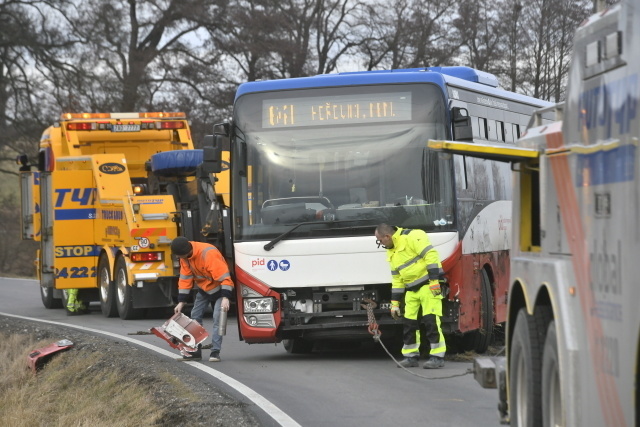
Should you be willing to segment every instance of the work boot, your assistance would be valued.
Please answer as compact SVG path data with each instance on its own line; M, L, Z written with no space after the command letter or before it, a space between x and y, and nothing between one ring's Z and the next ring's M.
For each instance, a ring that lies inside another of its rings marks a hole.
M220 362L221 360L219 351L212 351L210 355L209 361L212 362Z
M405 359L400 362L399 363L399 367L409 368L410 367L415 367L419 366L419 364L418 357L406 357Z
M190 352L188 356L182 356L182 358L178 358L177 360L182 361L198 361L202 360L202 352L201 347L202 346L198 345L198 349L194 352Z
M444 358L441 357L431 356L430 357L423 365L423 369L436 369L444 367Z

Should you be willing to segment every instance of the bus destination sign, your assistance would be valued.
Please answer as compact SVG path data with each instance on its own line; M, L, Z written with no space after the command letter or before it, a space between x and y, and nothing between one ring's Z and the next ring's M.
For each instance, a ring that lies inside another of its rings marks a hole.
M344 124L378 123L411 120L411 92L397 92L393 93L365 94L340 95L321 97L278 99L268 99L263 101L262 110L262 125L263 129L293 127L322 126Z

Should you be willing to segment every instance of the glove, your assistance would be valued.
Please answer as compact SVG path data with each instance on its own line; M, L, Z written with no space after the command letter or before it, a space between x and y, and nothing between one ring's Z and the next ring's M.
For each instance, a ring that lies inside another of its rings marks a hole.
M398 301L391 301L391 306L390 313L393 319L398 321L401 317L401 312Z
M440 282L437 280L431 280L429 283L429 288L431 291L434 297L437 297L442 295L442 291L441 289Z

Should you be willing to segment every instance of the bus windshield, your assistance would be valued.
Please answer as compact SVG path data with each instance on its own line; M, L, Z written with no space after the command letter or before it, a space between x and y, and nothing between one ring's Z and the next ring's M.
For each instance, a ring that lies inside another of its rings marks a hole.
M286 239L372 235L372 227L382 222L403 227L418 228L428 231L455 230L454 213L453 174L450 159L446 159L427 149L427 139L446 139L446 114L443 91L434 84L393 84L395 85L319 88L245 94L237 100L234 110L232 173L232 212L236 240L246 241L272 239L305 222L287 235Z

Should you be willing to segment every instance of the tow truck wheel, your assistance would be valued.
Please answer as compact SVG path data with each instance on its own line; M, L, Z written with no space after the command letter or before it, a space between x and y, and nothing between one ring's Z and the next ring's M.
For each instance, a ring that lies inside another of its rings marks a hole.
M563 418L563 403L560 385L557 334L554 320L548 326L548 328L544 346L542 362L542 391L543 427L549 427L567 425Z
M313 349L313 343L309 341L305 340L301 338L293 338L291 339L285 339L282 341L285 349L288 353L295 354L305 354L310 353Z
M62 301L58 298L54 298L54 292L53 288L40 286L40 292L42 301L45 308L49 309L62 308Z
M126 263L123 257L121 256L117 258L115 276L116 293L117 297L116 300L117 310L121 319L126 320L136 319L141 317L142 313L142 309L135 309L133 306L133 293L132 288L128 283L128 277Z
M541 395L542 385L542 361L543 347L546 331L551 319L550 307L538 306L533 315L527 314L526 308L520 309L515 324L509 359L509 388L510 392L509 399L509 410L511 426L534 426L542 425L542 399Z
M114 283L111 279L111 274L108 259L105 255L102 255L99 260L98 267L98 285L100 297L100 303L102 314L108 318L116 317L118 314L118 310L116 302L116 287Z

